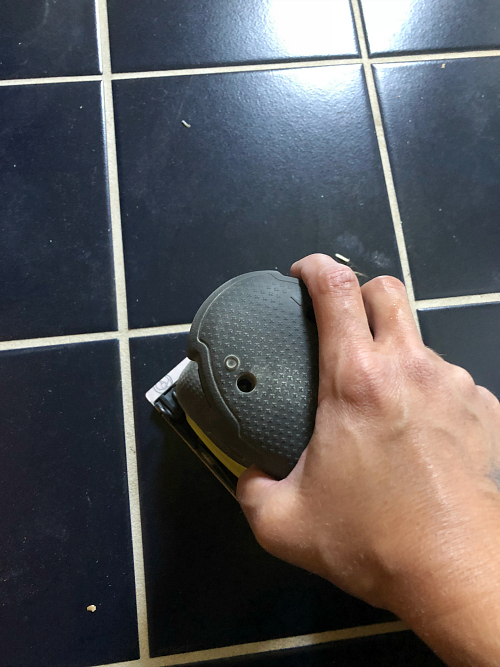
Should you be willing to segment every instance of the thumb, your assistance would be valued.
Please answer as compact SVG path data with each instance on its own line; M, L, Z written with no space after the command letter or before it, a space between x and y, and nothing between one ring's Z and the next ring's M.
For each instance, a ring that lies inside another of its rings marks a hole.
M253 465L240 476L237 487L237 498L259 544L273 555L287 559L284 550L284 546L290 539L290 523L295 514L293 510L295 502L295 494L292 487L287 479L277 481Z
M252 465L243 472L239 478L236 491L237 499L250 522L250 515L255 514L264 503L266 498L275 484L277 484L276 480L269 476L254 465Z

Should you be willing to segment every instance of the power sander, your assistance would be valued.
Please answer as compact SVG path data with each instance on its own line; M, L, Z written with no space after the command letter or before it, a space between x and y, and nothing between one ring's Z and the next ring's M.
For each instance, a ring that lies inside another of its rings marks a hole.
M285 478L292 469L310 440L314 428L318 385L318 338L312 303L304 283L275 271L256 271L233 278L214 291L200 307L194 319L188 336L187 357L147 392L146 397L231 494L235 495L237 479L246 468L253 464L277 479Z

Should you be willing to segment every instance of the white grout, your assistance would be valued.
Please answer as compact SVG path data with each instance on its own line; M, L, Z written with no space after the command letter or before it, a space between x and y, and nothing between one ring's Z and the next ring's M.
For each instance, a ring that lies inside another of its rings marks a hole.
M498 303L500 306L500 293L488 293L484 294L470 296L466 295L462 296L441 298L434 299L418 300L415 303L418 310L452 307L470 305L477 305L491 303Z
M353 14L361 52L364 71L380 154L392 217L397 246L398 250L405 284L416 323L419 327L416 311L413 285L402 224L392 172L385 134L375 82L362 20L359 0L351 0Z
M209 67L199 67L184 69L157 70L134 72L111 73L111 80L124 80L142 78L153 78L239 72L250 71L292 69L299 68L331 66L350 64L360 64L364 61L358 57L347 57L327 58L311 61L293 61L280 63L274 62L240 65L225 65ZM432 61L495 57L500 57L500 50L490 50L466 51L457 51L438 53L407 54L376 56L372 56L368 59L374 64L393 63L407 63L423 61ZM12 79L0 79L0 87L44 84L49 83L65 83L91 81L99 81L103 79L102 75L83 75Z
M417 54L412 54L388 56L370 56L371 61L375 64L378 63L399 63L425 61L453 60L458 59L493 57L500 57L500 50L495 50L466 51L457 51L438 53L440 52Z
M222 647L186 653L170 655L144 660L143 659L118 663L113 663L112 667L172 667L189 663L228 658L316 645L326 643L386 634L392 634L409 630L408 626L400 621L389 622L303 635ZM104 665L100 667L111 667L111 665Z
M81 334L56 336L27 339L20 339L5 341L0 341L0 351L18 349L62 345L91 342L114 339L118 338L118 333L116 332L105 332Z
M129 341L124 259L120 207L112 85L108 19L106 0L96 0L100 56L102 71L102 84L108 183L116 298L124 422L127 472L131 526L134 568L140 658L149 658L149 649L144 562L140 510L139 488L136 451Z
M112 73L112 80L135 79L194 75L203 74L232 73L238 72L259 71L318 67L352 64L361 64L361 59L354 57L346 57L342 58L323 59L311 61L274 62L243 65L230 65L206 67L200 67L185 69L164 70L120 73Z
M93 342L102 340L117 339L124 336L131 338L145 337L180 333L189 331L191 324L176 324L162 326L132 329L121 333L115 331L57 336L29 339L18 339L6 341L0 341L0 351L6 350L80 343ZM414 301L415 308L419 310L435 308L442 308L469 305L477 305L489 303L500 303L500 292L498 293L490 293L418 300Z
M191 326L190 324L181 324L177 325L171 325L154 327L130 330L129 331L129 337L134 338L138 337L151 336L170 334L180 333L189 331Z
M10 79L0 79L0 87L44 84L53 83L68 83L75 82L96 81L100 81L103 77L100 75L81 75L77 76L51 77L36 78Z
M191 324L178 324L146 328L142 328L119 332L120 331L109 331L94 333L73 334L27 339L17 339L4 341L0 341L0 351L25 348L64 345L93 342L104 340L117 339L125 337L132 338L174 334L184 332L188 332L190 328Z

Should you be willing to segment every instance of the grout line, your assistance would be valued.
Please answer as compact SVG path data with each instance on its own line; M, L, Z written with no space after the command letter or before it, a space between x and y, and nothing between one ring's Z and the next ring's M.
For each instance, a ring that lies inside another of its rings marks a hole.
M48 346L52 346L91 342L97 341L114 339L118 338L118 332L105 332L55 336L27 339L20 339L5 341L0 341L0 351L27 348L34 348Z
M345 56L340 57L298 61L258 63L242 65L223 65L208 67L198 67L183 69L152 70L148 71L115 73L111 73L111 79L116 80L124 79L149 78L203 74L241 72L247 71L272 70L328 66L347 64L361 64L363 59L358 57ZM372 63L400 63L424 61L464 59L492 57L500 57L500 50L496 49L489 50L436 52L430 53L367 56L368 52L366 49L366 56ZM55 76L49 77L10 79L0 79L0 86L36 85L50 83L64 83L88 81L100 81L103 77L99 74L91 75ZM102 69L102 48L99 48L100 64ZM356 19L356 9L353 13Z
M358 57L347 57L328 58L311 61L300 61L259 63L246 65L225 65L209 67L198 67L187 69L159 70L135 72L111 73L111 80L122 80L165 77L253 71L290 69L351 64L360 64L364 61ZM373 64L416 62L480 58L491 57L500 57L500 50L489 50L424 53L419 54L381 55L368 57ZM70 76L11 79L0 79L0 87L14 86L93 81L100 81L104 78L98 73L97 75L76 75ZM102 53L101 47L98 52ZM100 54L101 68L102 63Z
M0 351L15 349L93 342L104 340L117 339L126 335L131 338L145 337L188 332L191 324L175 324L155 327L150 327L133 329L120 333L116 331L112 331L93 333L74 334L28 339L19 339L4 341L0 341ZM489 293L429 299L414 300L415 308L419 310L484 304L491 303L500 303L500 292L498 293Z
M181 324L177 325L170 325L146 328L129 330L129 337L134 338L139 337L143 337L178 333L187 332L190 330L191 324Z
M358 57L345 57L341 58L327 58L319 60L309 61L299 61L260 63L244 65L230 65L206 67L198 67L186 69L161 70L153 71L114 73L111 75L113 80L152 78L206 74L228 73L266 70L275 70L331 66L351 64L361 64L361 59Z
M74 82L97 81L101 81L102 77L99 73L98 75L83 75L75 76L53 77L33 78L2 80L0 78L0 87L44 84L55 83L69 83Z
M145 575L140 506L138 470L136 450L132 382L129 343L128 337L124 334L120 339L120 361L124 423L127 475L129 499L135 585L139 647L139 655L143 658L149 657L149 645L147 611ZM105 0L97 0L101 2Z
M103 70L102 81L104 128L106 151L106 161L108 185L109 207L111 222L111 229L116 295L118 328L119 332L128 331L128 322L125 279L125 274L118 178L112 86L111 79L111 69L109 47L109 38L107 34L107 9L104 0L97 0L99 13L100 55Z
M0 351L25 348L63 345L92 342L114 339L143 337L188 332L190 328L191 324L182 324L178 325L170 325L124 331L120 332L116 331L112 331L93 333L71 334L56 336L44 337L29 339L20 339L0 341Z
M377 92L371 62L368 54L368 50L359 3L359 0L351 0L356 29L361 52L363 65L371 108L385 180L396 239L405 284L413 314L418 327L419 325L416 310L413 285L402 224L393 177Z
M469 58L500 57L500 50L493 50L466 51L457 51L438 53L440 52L416 54L396 55L391 56L387 55L381 56L370 56L371 61L375 63L401 63L422 61L443 60L451 60Z
M100 5L99 0L94 0L94 9L95 21L96 35L97 47L98 65L99 71L102 76L103 70L103 46L102 41L105 36L101 34L102 32L102 26L100 14ZM109 25L108 30L107 39L108 43L105 47L109 50Z
M470 295L432 299L418 300L415 303L418 310L453 307L471 305L477 305L491 303L500 303L500 292L498 293L488 293L480 295Z
M373 636L396 633L409 630L408 626L400 621L390 622L304 635L262 641L197 651L188 653L176 654L143 660L114 663L112 667L171 667L188 663L235 657L316 645L326 643ZM106 665L101 667L111 667L111 665Z
M139 647L140 659L149 657L149 650L144 562L141 523L138 475L136 450L130 354L129 344L124 255L121 222L116 144L111 73L111 63L108 20L106 0L96 0L97 20L99 40L99 56L102 68L102 85L106 155L110 213L117 314L119 335L120 362L124 421L126 459L135 582Z

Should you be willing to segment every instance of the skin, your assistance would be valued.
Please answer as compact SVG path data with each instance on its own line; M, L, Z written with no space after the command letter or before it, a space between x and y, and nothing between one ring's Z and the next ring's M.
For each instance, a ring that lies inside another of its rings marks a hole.
M292 265L291 275L304 280L313 301L319 336L319 394L315 430L309 444L290 476L278 482L252 466L240 477L237 496L258 542L273 555L320 575L354 596L399 615L449 666L492 666L500 663L500 403L487 389L476 385L466 370L448 363L422 343L403 284L393 277L379 277L360 287L354 272L324 255L311 255Z

